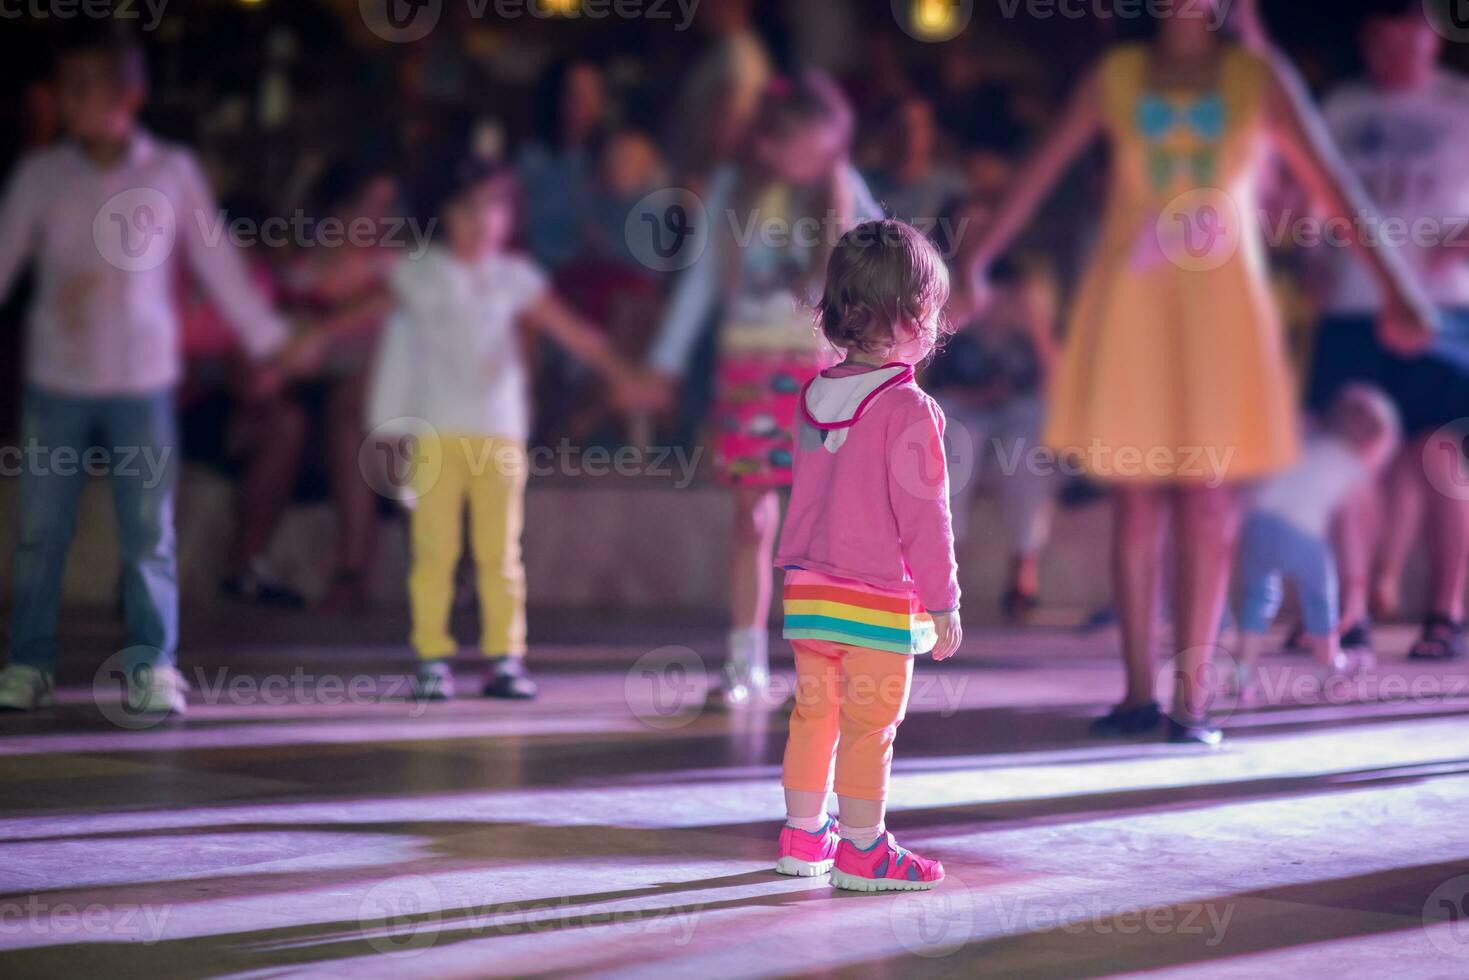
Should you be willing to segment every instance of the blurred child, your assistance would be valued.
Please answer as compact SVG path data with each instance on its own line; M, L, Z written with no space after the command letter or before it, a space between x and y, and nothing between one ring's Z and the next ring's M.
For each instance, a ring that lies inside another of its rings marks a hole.
M1240 650L1236 681L1242 700L1251 701L1257 696L1256 669L1267 630L1279 609L1283 595L1282 578L1289 578L1297 590L1305 627L1305 638L1320 667L1333 674L1350 673L1370 665L1370 654L1348 657L1341 649L1336 565L1329 533L1334 512L1351 493L1375 477L1395 452L1400 438L1397 411L1382 393L1365 385L1346 386L1325 416L1322 431L1309 440L1296 464L1262 482L1254 491L1250 512L1243 527L1239 562L1243 585L1240 615Z
M934 247L918 231L898 221L860 223L840 240L831 258L820 314L824 335L847 359L804 385L801 395L793 491L776 561L786 571L784 634L794 648L798 683L783 771L788 818L779 841L777 872L807 877L831 871L834 887L863 891L928 889L943 879L943 865L900 848L883 826L893 740L906 708L914 655L931 652L936 661L950 658L961 644L960 598L949 513L941 409L914 383L914 364L930 354L938 342L948 289L948 272ZM838 793L840 825L824 811L832 787Z
M538 691L526 668L525 575L520 553L529 425L527 369L519 328L539 330L616 382L632 377L601 334L572 313L547 287L543 273L529 260L505 252L513 224L514 181L505 171L470 160L452 169L433 214L440 220L441 240L422 256L399 264L390 280L397 307L390 316L369 396L369 423L378 435L413 437L409 490L412 494L410 594L413 648L421 659L414 689L419 698L438 700L453 696L454 682L449 660L458 649L449 627L466 502L480 597L482 653L490 660L482 691L486 697L529 699Z
M761 696L768 687L768 618L773 582L771 559L780 517L777 489L790 485L792 434L798 392L828 357L810 324L809 309L836 237L856 220L883 216L847 157L851 132L850 110L837 87L824 76L810 74L798 80L779 79L770 85L741 161L714 174L704 204L711 223L708 247L680 279L650 356L653 369L671 379L683 375L705 329L717 320L716 392L712 413L717 435L715 464L721 481L734 488L735 536L731 559L731 625L721 695L726 706L744 705Z
M186 684L174 665L178 641L178 589L173 506L177 471L173 390L182 373L175 288L180 253L256 359L275 352L286 339L286 328L257 291L228 235L214 242L208 230L220 214L191 153L156 139L137 124L147 89L144 55L136 43L118 33L91 35L63 51L57 65L58 104L69 139L21 160L0 208L0 295L6 292L25 259L35 257L38 284L28 319L22 442L48 454L21 474L10 662L0 673L0 708L29 711L50 703L58 658L57 623L64 565L87 472L75 461L96 444L111 454L108 469L117 517L127 638L124 664L130 709L142 713L182 713Z

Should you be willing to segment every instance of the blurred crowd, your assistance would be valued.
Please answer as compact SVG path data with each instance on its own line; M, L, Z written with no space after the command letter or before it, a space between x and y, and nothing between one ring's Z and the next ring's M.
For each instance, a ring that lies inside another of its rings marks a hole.
M1118 18L1036 19L981 9L956 41L934 45L900 27L889 4L834 0L701 0L684 31L680 19L578 19L576 3L543 3L538 17L475 16L473 5L445 3L438 26L421 40L395 44L350 0L293 3L215 0L168 11L145 35L151 84L143 120L151 130L196 152L226 228L238 229L255 288L295 325L332 323L331 337L284 386L261 385L216 299L185 268L176 285L186 374L178 395L186 457L228 473L242 488L228 589L253 596L291 600L256 563L286 506L299 500L329 499L339 521L330 605L360 603L381 500L361 474L370 368L388 310L381 296L398 263L427 247L434 219L429 206L445 169L467 152L514 174L514 249L533 259L561 297L625 359L640 363L653 352L678 275L647 263L628 234L628 218L650 194L675 186L709 196L721 170L744 154L770 90L814 67L834 78L851 110L850 162L878 208L931 234L951 259L982 231L1035 141L1059 113L1064 92L1100 47L1147 26ZM979 445L997 438L1036 444L1063 308L1100 221L1101 167L1092 166L1065 184L1039 220L993 270L995 293L978 330L963 330L930 371L928 384ZM609 383L554 346L528 337L534 444L616 445L703 439L712 395L712 331L683 358L690 364L677 409L630 427ZM61 128L46 53L60 26L44 19L7 23L15 154L58 140ZM1038 568L1055 496L1086 494L1022 467L1023 479L1001 485L1014 564L1006 608L1023 614L1036 600ZM1310 86L1323 90L1360 68L1349 19L1329 23L1281 8L1273 26ZM1281 275L1279 289L1294 345L1304 352L1314 315L1297 276ZM5 321L19 323L30 294L23 287L5 300ZM6 356L7 370L18 376L20 357ZM0 407L13 430L16 404ZM6 344L18 346L20 330L6 330Z

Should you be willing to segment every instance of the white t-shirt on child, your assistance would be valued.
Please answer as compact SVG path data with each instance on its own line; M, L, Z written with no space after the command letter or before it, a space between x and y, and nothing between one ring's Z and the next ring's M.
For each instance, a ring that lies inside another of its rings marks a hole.
M1251 507L1254 511L1270 514L1315 537L1325 537L1336 509L1355 489L1369 478L1369 471L1351 447L1339 438L1318 435L1308 441L1296 463L1261 482L1254 490Z
M517 327L518 318L546 292L546 278L532 262L517 255L493 254L470 263L436 246L417 259L401 263L390 280L397 305L388 322L373 377L368 408L368 427L389 432L417 431L423 419L441 434L496 436L524 442L530 435L527 371Z

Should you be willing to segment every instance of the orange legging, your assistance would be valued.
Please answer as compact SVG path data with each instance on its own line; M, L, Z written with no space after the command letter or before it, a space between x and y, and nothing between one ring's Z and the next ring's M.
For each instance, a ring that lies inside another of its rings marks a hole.
M792 640L797 673L796 704L792 711L782 779L785 789L815 792L835 791L842 796L878 801L886 800L895 733L904 716L911 684L912 656L823 640Z

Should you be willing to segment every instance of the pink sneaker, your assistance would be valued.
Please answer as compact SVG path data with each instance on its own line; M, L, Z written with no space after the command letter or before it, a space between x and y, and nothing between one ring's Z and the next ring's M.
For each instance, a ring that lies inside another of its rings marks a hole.
M832 868L840 839L838 835L836 820L828 816L827 824L819 831L813 834L787 825L782 828L779 839L779 856L775 869L779 873L792 876L813 877L829 872Z
M831 882L834 887L853 891L924 890L931 889L944 879L945 874L941 862L922 858L896 844L891 833L885 833L872 846L864 850L843 838L837 851Z

